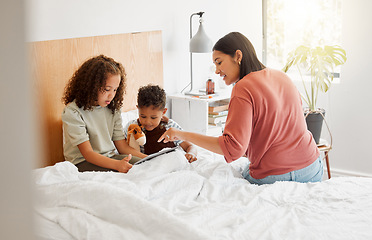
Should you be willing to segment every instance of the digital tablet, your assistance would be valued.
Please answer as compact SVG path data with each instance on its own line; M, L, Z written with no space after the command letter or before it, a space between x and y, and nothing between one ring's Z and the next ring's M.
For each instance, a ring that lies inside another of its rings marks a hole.
M158 156L171 152L175 151L178 147L174 147L172 148L165 148L161 150L158 152L151 154L144 158L140 160L133 164L136 165L137 165L149 160L150 160Z

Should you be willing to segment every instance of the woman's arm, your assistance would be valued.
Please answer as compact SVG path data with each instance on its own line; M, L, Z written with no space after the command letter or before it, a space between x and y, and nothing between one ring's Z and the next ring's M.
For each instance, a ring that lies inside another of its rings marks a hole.
M134 156L136 156L142 158L148 156L136 150L128 145L125 139L123 139L121 140L114 141L114 144L120 154L130 154Z
M98 166L115 170L126 173L130 170L132 166L129 162L132 156L130 155L126 157L121 160L116 160L102 155L94 151L89 141L86 141L78 145L78 147L81 153L85 159L87 161Z
M218 137L216 137L208 136L191 132L187 132L179 130L175 128L170 128L159 138L158 142L164 141L165 143L171 141L182 140L187 141L206 149L215 153L223 155L223 152L220 146L218 141Z

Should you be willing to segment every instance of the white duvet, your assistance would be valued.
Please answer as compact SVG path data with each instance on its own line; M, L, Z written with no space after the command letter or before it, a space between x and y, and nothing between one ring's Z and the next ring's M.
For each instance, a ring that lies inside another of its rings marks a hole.
M255 239L372 239L372 178L335 178L319 183L306 183L280 182L270 185L259 186L250 184L240 176L240 164L227 164L222 158L212 154L202 154L196 162L189 164L181 151L175 151L134 167L126 174L110 172L91 172L79 173L74 165L68 162L59 163L53 166L34 170L33 174L38 198L35 208L37 215L60 226L71 239L95 239L99 240L124 239L138 240L146 239ZM51 232L49 236L59 239L58 235ZM46 228L39 226L41 232L45 235Z

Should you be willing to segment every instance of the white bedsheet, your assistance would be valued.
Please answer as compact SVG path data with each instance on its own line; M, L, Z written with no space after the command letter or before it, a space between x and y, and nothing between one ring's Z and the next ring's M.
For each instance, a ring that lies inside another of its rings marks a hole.
M155 160L136 165L126 174L110 172L91 172L79 173L74 165L68 162L59 163L53 166L34 170L33 174L39 201L35 206L36 213L46 220L56 223L74 239L213 239L372 239L372 178L335 178L319 183L306 183L280 182L270 185L259 186L250 184L242 178L239 172L245 163L228 164L220 157L204 152L195 163L189 164L180 150L159 157ZM40 234L45 235L45 228L40 227Z

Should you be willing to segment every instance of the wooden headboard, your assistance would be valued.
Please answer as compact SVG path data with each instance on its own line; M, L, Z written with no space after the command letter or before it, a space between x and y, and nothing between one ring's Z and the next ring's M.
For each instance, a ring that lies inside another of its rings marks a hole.
M51 165L64 160L63 153L63 148L62 123L61 116L64 106L61 100L65 85L75 71L84 61L93 56L101 54L111 57L115 60L122 63L127 73L127 90L124 99L124 105L122 111L135 110L137 93L139 87L151 83L163 86L163 69L162 46L161 31L148 32L121 34L57 40L34 42L29 43L30 53L30 68L33 82L34 92L36 95L38 110L37 108L42 131L42 141L44 156L41 156L40 163L38 166L42 167Z

